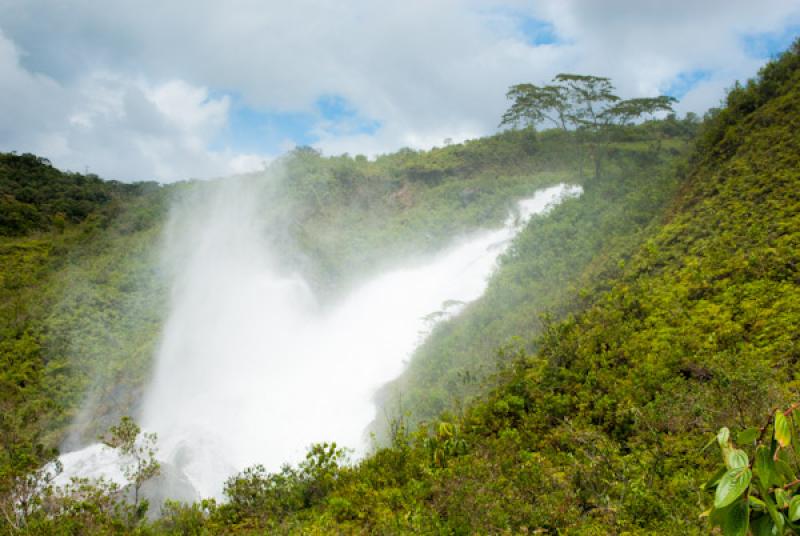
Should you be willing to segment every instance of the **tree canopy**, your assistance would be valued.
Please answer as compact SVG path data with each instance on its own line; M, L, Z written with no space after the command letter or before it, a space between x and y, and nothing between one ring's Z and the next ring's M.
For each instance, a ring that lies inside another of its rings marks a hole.
M554 78L552 84L543 86L526 83L511 86L506 96L513 103L502 117L500 126L523 126L534 127L547 121L563 131L576 131L581 134L589 134L588 138L577 138L578 141L590 141L592 145L592 156L595 163L595 175L599 176L602 153L609 140L609 132L612 128L630 124L640 118L660 112L671 112L675 98L663 95L649 98L621 99L616 93L610 78L588 75L560 73Z
M626 125L645 115L651 115L661 111L667 112L672 111L672 104L677 101L674 97L662 95L657 97L622 99L614 93L615 89L609 78L587 75L560 73L553 80L554 84L542 86L526 83L511 86L506 96L514 102L502 117L501 126L512 125L535 126L547 120L563 130L578 129L587 129L595 131L614 125Z

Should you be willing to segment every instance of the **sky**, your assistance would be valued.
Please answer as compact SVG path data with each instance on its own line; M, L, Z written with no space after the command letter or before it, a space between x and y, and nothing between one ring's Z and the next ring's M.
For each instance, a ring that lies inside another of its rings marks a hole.
M0 0L0 151L30 152L49 158L57 167L125 181L207 178L257 170L282 153L299 145L310 145L329 155L345 153L373 156L406 147L422 149L493 134L508 103L504 95L510 85L523 82L543 84L562 71L611 77L622 98L668 94L680 99L676 111L701 113L718 104L735 81L752 77L763 63L786 48L800 33L800 0L529 0L353 0L343 1L204 0L180 1L148 0Z

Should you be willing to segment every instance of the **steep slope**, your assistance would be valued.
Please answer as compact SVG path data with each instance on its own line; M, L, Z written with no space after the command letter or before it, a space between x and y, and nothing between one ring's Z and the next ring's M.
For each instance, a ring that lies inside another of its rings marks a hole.
M676 164L685 160L686 144L672 139L667 150L651 144L620 143L601 180L586 180L582 197L571 200L544 217L535 219L521 235L510 252L503 257L486 293L480 300L468 305L459 316L440 325L416 353L404 375L384 390L384 406L389 414L396 416L407 414L413 423L434 419L444 410L454 411L485 390L487 377L493 374L499 361L519 348L529 351L535 350L534 340L543 327L543 315L557 320L583 306L581 294L588 295L592 287L619 270L619 265L647 235L648 230L675 192L678 184ZM499 347L503 350L493 359Z
M726 105L705 127L681 192L663 218L663 224L633 256L607 292L595 292L590 306L583 313L547 328L534 355L520 355L502 375L501 386L484 401L471 406L463 418L445 421L411 434L400 425L395 428L395 444L354 467L340 466L334 449L313 450L300 468L271 476L251 472L229 482L230 503L207 512L175 510L162 524L166 528L190 522L242 528L268 527L283 531L410 533L508 533L566 531L577 534L638 533L700 534L708 530L699 514L708 502L698 490L711 472L711 456L702 451L707 439L723 424L736 428L760 424L767 408L797 399L800 313L800 137L800 43L763 69L758 79L731 91Z
M3 196L0 224L0 356L3 360L4 386L1 397L9 417L16 413L17 403L37 408L25 421L39 434L62 430L74 414L96 375L108 368L107 363L122 346L133 347L152 337L157 327L158 318L145 318L136 325L117 314L122 305L142 300L154 290L141 278L149 247L163 213L165 196L161 188L154 183L124 184L73 173L64 173L54 168L44 159L29 155L0 154L0 190ZM119 375L112 375L107 384L121 383ZM61 434L57 433L44 442L51 446Z

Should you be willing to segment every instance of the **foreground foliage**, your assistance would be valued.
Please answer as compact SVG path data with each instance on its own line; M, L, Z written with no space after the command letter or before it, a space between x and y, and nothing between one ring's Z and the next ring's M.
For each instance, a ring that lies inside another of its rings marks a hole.
M745 429L736 434L736 442L743 448L737 448L727 427L721 428L715 439L721 450L723 464L702 488L714 491L713 508L702 515L709 515L712 523L720 527L726 536L745 536L750 530L755 536L794 533L800 530L800 497L797 493L800 488L800 447L798 441L796 417L800 403L796 403L785 410L777 409L772 412L764 425Z

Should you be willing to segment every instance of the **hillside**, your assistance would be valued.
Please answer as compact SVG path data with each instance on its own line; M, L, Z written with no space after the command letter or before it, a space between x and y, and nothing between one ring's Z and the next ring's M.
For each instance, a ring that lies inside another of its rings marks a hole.
M54 169L46 160L30 155L4 155L0 177L7 209L0 233L4 291L0 298L10 355L25 340L27 360L8 359L28 368L32 362L48 384L31 390L53 406L42 416L49 446L65 441L68 449L92 439L126 413L136 413L164 319L169 281L158 255L171 206L207 195L217 182L192 182L161 186L151 183L124 184ZM432 253L463 232L501 223L511 202L539 188L576 178L570 139L554 132L539 134L524 129L422 153L406 150L370 161L362 157L323 157L313 149L299 148L262 172L233 179L258 183L264 206L262 226L288 269L300 271L323 300L334 302L338 295L363 278L403 259ZM647 140L654 135L647 128L628 132L620 143L630 155L648 154ZM659 126L671 148L685 145L670 128L671 123ZM627 157L629 171L654 167ZM614 196L593 210L599 213L608 212ZM662 158L673 158L674 148L661 150ZM491 341L491 346L505 342L504 336ZM544 303L532 310L544 311Z
M301 148L261 173L227 180L259 181L271 208L262 216L270 238L324 300L332 300L361 277L415 253L432 251L462 233L501 222L510 201L562 180L582 183L585 193L533 222L513 244L485 295L458 317L440 325L412 361L406 374L382 394L386 409L395 417L381 429L390 443L358 463L344 463L347 455L330 444L312 447L305 462L272 475L257 467L230 479L226 487L228 503L167 504L161 519L149 524L119 502L114 490L87 488L68 496L41 494L29 476L65 439L79 446L138 405L164 316L169 283L157 255L171 203L203 194L213 183L126 185L59 171L33 155L2 155L0 189L4 209L0 227L0 428L0 503L8 523L22 496L27 510L18 529L38 534L133 531L172 534L236 532L353 533L577 533L703 533L708 497L697 490L713 471L715 460L701 448L722 425L737 429L760 425L769 409L798 400L800 189L800 45L796 45L752 81L729 92L726 105L702 124L690 155L685 138L699 126L673 117L618 131L604 176L590 179L577 171L571 134L523 130L425 152L403 151L370 161L362 157L327 157Z
M160 525L167 530L191 527L269 528L278 532L473 533L564 531L577 534L636 533L704 534L709 528L700 515L710 500L698 490L711 474L715 456L702 448L723 424L736 429L760 425L769 408L797 400L798 310L798 261L800 226L798 206L800 99L800 46L763 68L758 79L732 90L724 107L704 127L680 191L663 214L660 224L608 284L595 286L583 312L548 326L534 354L518 354L498 380L500 386L487 398L470 406L461 418L449 418L416 431L396 426L393 446L354 466L341 465L335 448L312 450L306 463L273 476L250 470L228 484L229 504L211 508L175 509Z
M457 411L473 397L485 390L488 379L505 356L511 360L517 350L535 351L535 338L540 333L547 318L560 319L585 305L582 297L591 294L595 287L619 272L619 266L645 237L678 187L677 167L685 158L689 146L679 140L671 140L668 148L656 149L649 144L631 142L618 144L615 155L601 180L585 180L583 196L563 203L551 214L535 219L514 243L513 247L501 260L499 269L483 297L467 306L458 317L438 325L431 336L417 352L403 376L384 389L384 406L390 415L409 418L412 423L435 419L442 411Z

